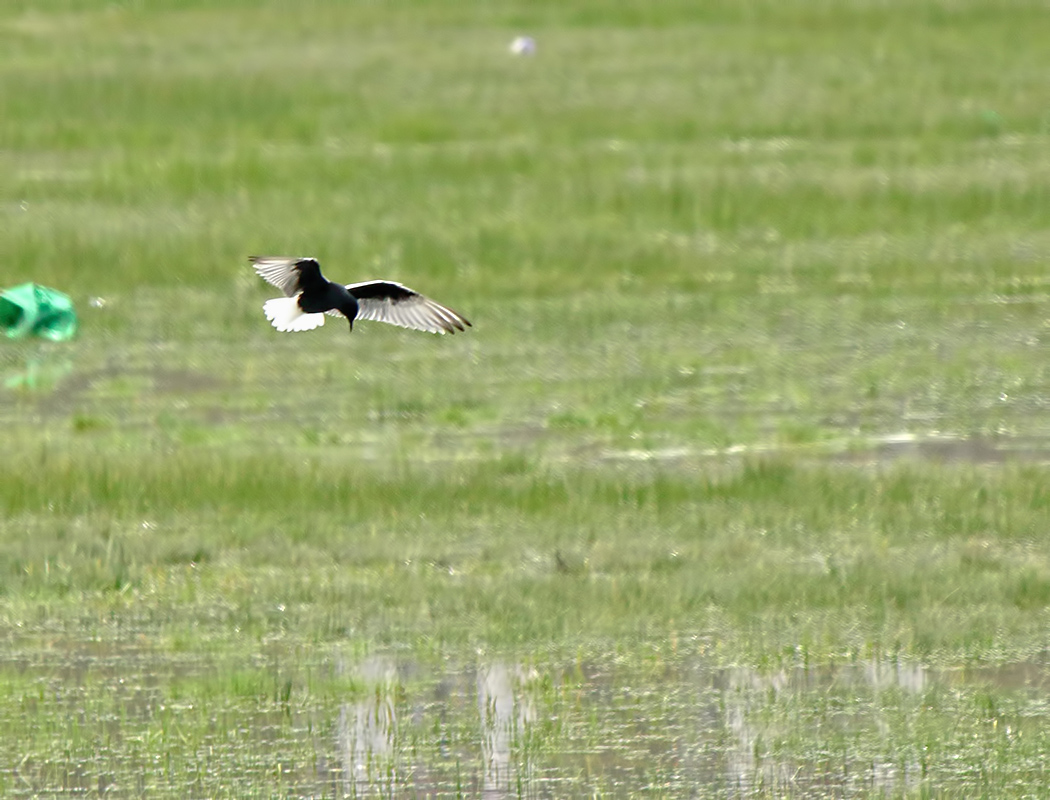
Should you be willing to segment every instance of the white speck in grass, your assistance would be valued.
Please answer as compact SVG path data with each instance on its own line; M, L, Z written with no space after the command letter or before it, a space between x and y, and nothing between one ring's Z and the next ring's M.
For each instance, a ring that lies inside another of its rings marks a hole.
M147 520L144 520L141 524L142 530L153 530L157 527L155 522Z
M89 305L94 308L100 309L105 307L107 303L106 299L101 297L93 297L89 299Z
M1009 396L1007 393L1003 392L1004 393L1000 393L999 397L1000 401L1005 402L1009 400Z
M517 36L512 41L509 47L510 52L515 55L522 56L530 56L535 54L536 50L536 43L534 38L530 36Z
M27 201L23 200L20 203L20 209L24 212L28 211L28 205Z

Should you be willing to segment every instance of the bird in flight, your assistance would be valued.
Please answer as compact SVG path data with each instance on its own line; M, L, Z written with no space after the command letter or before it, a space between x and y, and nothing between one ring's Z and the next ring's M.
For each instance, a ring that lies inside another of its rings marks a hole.
M248 259L261 277L284 292L285 296L268 300L263 306L266 317L278 331L306 331L322 326L326 315L347 317L352 331L354 319L375 320L406 328L441 334L465 330L471 323L458 313L397 282L376 280L344 285L331 282L322 275L318 261L310 258L252 256Z

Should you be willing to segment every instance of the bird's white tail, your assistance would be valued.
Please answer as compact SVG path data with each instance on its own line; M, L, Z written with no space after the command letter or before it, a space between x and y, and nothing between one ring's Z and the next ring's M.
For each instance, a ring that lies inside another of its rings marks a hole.
M267 318L278 331L288 332L293 331L305 331L320 327L324 324L324 313L304 313L298 304L298 297L281 297L267 300L262 307Z

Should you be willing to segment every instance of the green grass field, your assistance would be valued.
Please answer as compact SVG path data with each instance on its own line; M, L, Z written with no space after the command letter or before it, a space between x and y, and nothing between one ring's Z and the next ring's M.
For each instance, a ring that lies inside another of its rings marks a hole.
M679 796L724 797L1031 797L1046 791L1049 718L1050 327L1050 111L1045 92L1050 19L1041 3L1000 0L788 0L342 3L13 0L0 8L0 287L33 280L71 294L82 322L74 342L0 341L0 793L8 797ZM466 314L474 328L443 338L366 323L293 335L274 332L260 308L274 293L247 265L250 254L316 255L331 279L395 278ZM536 37L537 54L518 58L507 47L519 33Z

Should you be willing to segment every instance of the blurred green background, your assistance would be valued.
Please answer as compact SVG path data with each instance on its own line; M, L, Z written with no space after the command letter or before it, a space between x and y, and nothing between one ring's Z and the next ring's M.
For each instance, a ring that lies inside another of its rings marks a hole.
M0 665L4 792L174 796L328 796L444 792L680 794L701 784L713 795L822 795L1022 796L1045 785L1044 678L1050 562L1045 545L1050 382L1046 362L1050 171L1045 52L1050 20L1042 3L998 0L757 0L738 2L13 2L0 6L0 286L36 281L72 295L82 322L73 342L0 341L0 625L10 655ZM396 279L464 313L475 325L463 335L436 337L368 323L284 336L267 325L260 306L273 292L246 263L254 255L314 255L332 280ZM375 695L401 724L372 731L388 748L359 751L347 699ZM658 743L611 720L673 717L711 702L719 725L671 727ZM504 721L509 762L495 775L489 717ZM215 732L260 724L273 736L225 739L214 762ZM481 691L500 662L509 695ZM410 711L431 690L443 717ZM450 681L477 696L455 705L440 681ZM517 35L536 37L532 56L509 51Z

